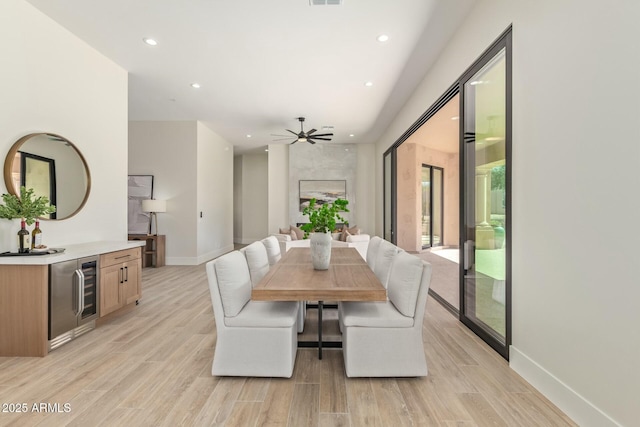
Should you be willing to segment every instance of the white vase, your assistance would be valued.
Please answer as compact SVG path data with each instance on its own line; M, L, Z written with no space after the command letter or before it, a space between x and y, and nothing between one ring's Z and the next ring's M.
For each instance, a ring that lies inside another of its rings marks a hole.
M311 235L310 240L310 245L312 264L315 270L328 270L331 256L331 243L332 237L330 233L322 233L316 232Z

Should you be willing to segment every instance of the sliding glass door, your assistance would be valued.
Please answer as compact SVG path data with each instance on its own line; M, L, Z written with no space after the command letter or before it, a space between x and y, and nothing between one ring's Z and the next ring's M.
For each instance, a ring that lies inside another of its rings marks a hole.
M508 346L510 342L510 248L508 244L510 225L509 194L510 188L510 109L508 104L510 97L510 69L505 38L502 44L494 47L462 78L462 87L463 175L462 250L461 275L461 320L504 356L508 358Z

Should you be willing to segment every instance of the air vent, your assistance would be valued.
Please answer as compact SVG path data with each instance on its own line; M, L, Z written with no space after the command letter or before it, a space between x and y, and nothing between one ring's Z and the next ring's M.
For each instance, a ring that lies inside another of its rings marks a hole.
M310 7L311 6L332 5L342 5L343 1L344 0L309 0Z

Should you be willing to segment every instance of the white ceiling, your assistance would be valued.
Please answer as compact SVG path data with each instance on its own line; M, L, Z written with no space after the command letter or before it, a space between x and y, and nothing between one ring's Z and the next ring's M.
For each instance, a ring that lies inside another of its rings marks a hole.
M307 0L26 0L129 72L129 120L200 120L242 152L275 143L272 134L286 134L286 128L299 132L298 116L306 116L305 130L334 126L332 143L375 142L398 112L476 0L345 0L341 6L310 6ZM152 47L142 42L145 37L155 38L159 45ZM381 34L389 35L389 41L382 43L375 39ZM194 81L202 86L198 90L190 86ZM373 86L365 87L367 81L373 82Z

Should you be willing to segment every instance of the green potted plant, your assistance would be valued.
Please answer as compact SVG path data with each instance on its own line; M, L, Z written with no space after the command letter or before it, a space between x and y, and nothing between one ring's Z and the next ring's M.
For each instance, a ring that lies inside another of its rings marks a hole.
M22 220L20 233L18 233L20 240L19 252L28 252L29 250L24 238L30 234L25 230L25 225L31 225L35 222L36 218L52 213L56 211L56 207L50 204L49 199L45 196L41 196L35 197L33 188L27 189L23 186L20 186L20 197L13 194L2 194L4 205L0 205L0 218L12 220L20 218Z
M346 220L339 214L342 212L349 212L347 206L349 201L342 199L337 199L331 203L322 204L316 207L316 199L312 197L308 207L303 208L303 214L308 216L309 222L304 224L300 227L305 233L305 239L313 232L311 236L310 243L312 262L315 270L327 270L329 266L331 250L331 234L335 229L338 220L346 224Z

